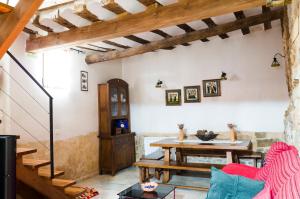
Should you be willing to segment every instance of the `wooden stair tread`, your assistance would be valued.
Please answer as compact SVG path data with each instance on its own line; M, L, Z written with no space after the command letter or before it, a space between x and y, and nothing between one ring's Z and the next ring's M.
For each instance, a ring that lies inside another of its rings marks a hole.
M49 168L39 168L38 173L39 176L47 178L51 178L51 169ZM59 176L64 175L64 171L54 170L54 177L58 177Z
M154 168L166 169L175 170L186 170L193 171L206 172L210 172L212 166L216 167L217 168L221 168L225 165L217 164L199 163L187 163L177 164L176 162L172 162L168 163L163 161L153 160L141 160L141 161L134 163L134 165L139 167Z
M36 153L37 151L37 149L31 148L23 148L19 147L21 148L17 148L17 157L22 157L24 155L33 154L31 153Z
M52 179L52 185L62 188L65 188L73 185L77 183L76 182L75 180L63 179Z
M83 188L81 187L71 186L64 189L64 190L67 195L75 197L80 195L86 192L87 191Z
M45 166L50 164L50 161L46 160L42 160L28 159L23 158L23 165L27 166L28 167L32 167L30 168L34 169Z
M0 13L8 13L12 11L13 9L14 8L6 4L0 2Z

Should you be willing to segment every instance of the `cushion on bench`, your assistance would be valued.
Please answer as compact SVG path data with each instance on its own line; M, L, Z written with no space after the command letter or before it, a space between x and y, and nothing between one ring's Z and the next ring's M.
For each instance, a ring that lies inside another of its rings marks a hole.
M207 199L251 199L264 188L264 182L260 181L253 180L242 176L232 175L227 174L215 168L212 168L212 173L210 189L207 195Z
M223 167L222 171L228 174L235 175L243 176L251 179L255 179L255 177L257 173L259 170L258 168L245 165L241 164L240 164L233 163L229 164L224 167Z

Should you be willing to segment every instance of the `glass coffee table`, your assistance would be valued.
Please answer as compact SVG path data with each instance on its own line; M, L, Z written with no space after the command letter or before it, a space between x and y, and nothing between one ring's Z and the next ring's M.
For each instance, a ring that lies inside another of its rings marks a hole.
M141 187L140 183L137 183L123 191L118 194L119 195L119 199L163 199L173 192L173 198L175 199L175 188L174 186L166 185L159 185L155 191L153 192L144 192L141 188Z

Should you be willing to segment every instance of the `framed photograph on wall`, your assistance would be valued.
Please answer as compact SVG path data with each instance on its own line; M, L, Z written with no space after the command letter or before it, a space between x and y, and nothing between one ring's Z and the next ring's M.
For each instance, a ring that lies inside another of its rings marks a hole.
M184 87L184 102L187 103L197 103L201 102L201 97L200 86L188 86Z
M221 96L221 86L220 79L212 79L208 80L203 80L203 96L206 97L214 97Z
M81 73L81 91L88 91L88 72L86 71L81 71L80 75Z
M173 90L166 90L166 106L180 106L181 104L181 89L177 89Z

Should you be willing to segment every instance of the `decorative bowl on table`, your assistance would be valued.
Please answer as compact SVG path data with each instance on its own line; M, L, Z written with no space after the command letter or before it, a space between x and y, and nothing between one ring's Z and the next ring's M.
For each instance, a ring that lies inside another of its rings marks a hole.
M220 134L215 134L213 131L209 131L209 132L206 130L198 130L196 136L198 138L203 141L209 141L214 139Z
M155 191L158 186L158 184L154 182L147 182L142 184L141 185L141 189L145 192L151 192Z

